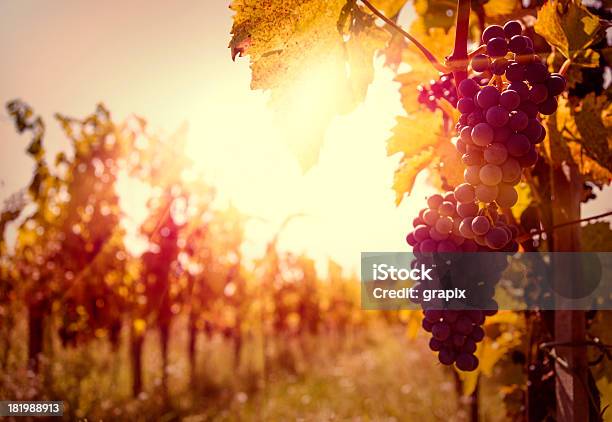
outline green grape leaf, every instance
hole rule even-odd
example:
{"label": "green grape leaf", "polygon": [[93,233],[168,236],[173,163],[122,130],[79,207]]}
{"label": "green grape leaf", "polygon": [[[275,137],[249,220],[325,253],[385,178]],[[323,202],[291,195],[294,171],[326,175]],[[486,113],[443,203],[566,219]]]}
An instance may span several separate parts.
{"label": "green grape leaf", "polygon": [[589,47],[593,43],[597,41],[601,27],[599,18],[591,13],[577,1],[559,0],[548,0],[539,11],[535,27],[536,32],[546,39],[547,42],[558,49],[566,58],[572,59],[582,50]]}
{"label": "green grape leaf", "polygon": [[[304,170],[308,169],[317,162],[325,130],[335,116],[352,111],[357,104],[363,100],[374,75],[373,62],[375,51],[386,46],[390,38],[389,32],[375,25],[373,15],[354,1],[338,0],[289,0],[272,0],[264,2],[256,0],[234,0],[230,7],[234,12],[231,45],[232,57],[246,55],[250,58],[252,75],[251,89],[271,91],[270,105],[277,113],[277,121]],[[405,1],[382,0],[374,3],[387,12],[396,13]]]}

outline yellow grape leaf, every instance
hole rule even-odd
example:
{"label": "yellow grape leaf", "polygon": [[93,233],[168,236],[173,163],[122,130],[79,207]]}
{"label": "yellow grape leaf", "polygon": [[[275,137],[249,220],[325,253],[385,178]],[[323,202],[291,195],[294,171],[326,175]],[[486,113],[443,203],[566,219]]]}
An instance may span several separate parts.
{"label": "yellow grape leaf", "polygon": [[597,40],[597,35],[601,28],[599,18],[591,13],[583,6],[579,2],[572,0],[548,0],[539,11],[535,27],[536,32],[546,39],[547,42],[555,47],[567,58],[572,58],[581,50],[586,48]]}
{"label": "yellow grape leaf", "polygon": [[[436,57],[443,62],[443,58],[451,54],[454,42],[454,18],[452,23],[448,30],[438,27],[432,27],[427,25],[426,18],[422,17],[414,20],[410,27],[410,33],[415,37]],[[423,59],[421,54],[414,44],[409,43],[409,50],[418,56],[420,62],[427,65],[431,72],[431,65]],[[455,11],[453,6],[452,10]]]}
{"label": "yellow grape leaf", "polygon": [[456,16],[456,1],[452,0],[415,0],[414,5],[415,11],[424,24],[426,28],[442,28],[447,31],[455,24]]}
{"label": "yellow grape leaf", "polygon": [[393,189],[396,194],[396,205],[400,204],[405,194],[409,194],[413,188],[414,182],[419,172],[427,167],[433,158],[434,154],[434,148],[429,148],[416,155],[409,157],[404,156],[395,172],[394,176]]}
{"label": "yellow grape leaf", "polygon": [[441,135],[439,138],[440,140],[436,147],[436,154],[437,158],[432,167],[437,171],[431,174],[435,174],[439,180],[436,184],[438,187],[444,190],[450,189],[464,182],[463,173],[465,167],[461,160],[461,155],[457,150],[454,144],[449,139],[448,135]]}
{"label": "yellow grape leaf", "polygon": [[371,3],[375,7],[380,11],[386,16],[390,18],[398,14],[402,7],[406,4],[407,0],[372,0]]}
{"label": "yellow grape leaf", "polygon": [[[305,171],[316,163],[326,128],[336,115],[349,112],[364,98],[368,87],[373,78],[373,60],[375,51],[385,46],[391,37],[385,30],[375,25],[372,15],[366,13],[362,7],[344,0],[266,0],[233,0],[230,7],[234,12],[231,42],[232,57],[246,55],[250,58],[252,75],[251,89],[271,90],[270,106],[277,112],[277,120],[292,150]],[[385,7],[399,8],[399,1],[383,1]]]}
{"label": "yellow grape leaf", "polygon": [[607,94],[603,94],[597,97],[591,93],[576,104],[572,104],[564,99],[560,99],[556,118],[547,118],[547,146],[555,158],[552,162],[558,165],[564,160],[571,159],[579,166],[581,174],[601,183],[609,183],[612,178],[612,129],[612,105]]}
{"label": "yellow grape leaf", "polygon": [[515,190],[517,191],[518,195],[518,200],[516,204],[511,208],[512,213],[515,218],[519,219],[525,209],[530,206],[533,200],[530,187],[528,183],[522,182],[515,186]]}
{"label": "yellow grape leaf", "polygon": [[407,322],[406,334],[409,339],[415,339],[421,329],[423,316],[423,313],[418,311],[400,311],[403,312],[408,312],[409,314],[407,317],[408,321]]}
{"label": "yellow grape leaf", "polygon": [[504,16],[510,15],[514,13],[520,7],[520,3],[514,0],[490,0],[483,5],[484,10],[486,15],[488,19]]}
{"label": "yellow grape leaf", "polygon": [[387,154],[390,156],[400,152],[407,156],[416,155],[426,148],[437,144],[439,139],[438,129],[441,118],[439,113],[434,113],[422,111],[413,113],[407,116],[399,116],[395,118],[397,122],[395,126],[392,130],[393,135],[387,142]]}

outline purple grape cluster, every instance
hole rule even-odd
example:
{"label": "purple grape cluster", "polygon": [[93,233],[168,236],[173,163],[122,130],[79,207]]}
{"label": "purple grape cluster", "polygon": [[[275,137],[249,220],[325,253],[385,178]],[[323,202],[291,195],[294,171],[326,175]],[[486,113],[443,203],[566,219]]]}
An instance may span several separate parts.
{"label": "purple grape cluster", "polygon": [[565,79],[561,75],[549,73],[547,67],[534,53],[531,38],[521,35],[522,27],[518,21],[510,21],[503,27],[496,25],[488,26],[482,34],[487,54],[479,54],[473,57],[471,64],[473,71],[493,73],[497,79],[497,84],[481,87],[476,78],[469,78],[462,81],[458,88],[460,96],[457,107],[461,114],[457,127],[456,149],[462,154],[462,161],[466,166],[464,180],[475,188],[475,200],[486,203],[496,202],[501,208],[510,208],[517,202],[518,196],[513,186],[521,181],[522,168],[534,166],[538,159],[537,145],[544,140],[546,133],[538,114],[553,114],[557,108],[557,97],[566,87]]}
{"label": "purple grape cluster", "polygon": [[483,340],[485,333],[482,326],[486,317],[497,313],[496,309],[482,310],[427,309],[423,311],[424,317],[422,324],[423,329],[433,335],[428,343],[431,350],[438,353],[438,360],[445,365],[455,364],[457,368],[463,371],[474,371],[478,366],[479,362],[475,354],[479,342]]}
{"label": "purple grape cluster", "polygon": [[429,86],[425,85],[417,85],[418,97],[418,102],[426,106],[432,112],[438,108],[438,100],[444,99],[454,107],[456,107],[458,99],[456,87],[452,80],[452,74],[443,74],[437,81],[432,79],[429,83]]}

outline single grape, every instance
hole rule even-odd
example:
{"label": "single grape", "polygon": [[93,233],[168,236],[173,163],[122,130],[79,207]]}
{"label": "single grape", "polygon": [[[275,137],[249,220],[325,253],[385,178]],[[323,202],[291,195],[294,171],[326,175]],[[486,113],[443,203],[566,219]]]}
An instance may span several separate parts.
{"label": "single grape", "polygon": [[498,104],[499,98],[499,92],[496,87],[492,86],[484,86],[476,96],[476,100],[478,105],[483,109],[487,109]]}
{"label": "single grape", "polygon": [[485,149],[484,154],[484,160],[488,163],[496,165],[500,165],[506,161],[508,155],[506,147],[500,143],[492,143]]}
{"label": "single grape", "polygon": [[537,84],[544,83],[548,77],[549,73],[547,67],[542,63],[537,61],[527,65],[525,72],[526,78],[532,85]]}
{"label": "single grape", "polygon": [[535,104],[539,104],[545,101],[548,97],[548,87],[544,84],[536,84],[531,87],[529,99]]}
{"label": "single grape", "polygon": [[491,66],[491,69],[494,75],[503,75],[506,70],[508,66],[509,62],[506,58],[502,57],[499,57],[494,60]]}
{"label": "single grape", "polygon": [[438,322],[433,325],[432,329],[432,333],[433,337],[441,341],[444,341],[448,339],[451,333],[451,328],[449,324],[444,322]]}
{"label": "single grape", "polygon": [[527,100],[529,96],[529,89],[527,85],[521,80],[521,81],[512,82],[508,87],[507,90],[512,90],[518,93],[521,98],[521,100]]}
{"label": "single grape", "polygon": [[518,111],[513,111],[510,117],[509,122],[509,126],[512,130],[516,131],[520,131],[526,128],[529,122],[529,119],[526,113],[520,110],[516,110]]}
{"label": "single grape", "polygon": [[471,228],[474,234],[477,235],[485,235],[490,229],[490,223],[487,217],[483,216],[478,216],[473,219],[473,220],[471,224]]}
{"label": "single grape", "polygon": [[483,122],[484,123],[479,123],[473,127],[471,134],[472,139],[473,143],[479,146],[485,146],[491,143],[494,136],[494,132],[492,127],[488,124]]}
{"label": "single grape", "polygon": [[526,136],[522,134],[515,134],[511,136],[506,144],[509,154],[515,157],[519,157],[525,154],[529,149],[531,144]]}
{"label": "single grape", "polygon": [[438,232],[444,234],[448,234],[452,231],[453,225],[453,221],[450,217],[444,216],[438,219],[435,224],[435,227]]}
{"label": "single grape", "polygon": [[483,31],[482,36],[482,43],[487,44],[489,40],[490,40],[497,37],[505,38],[505,34],[504,30],[501,26],[497,25],[490,25]]}
{"label": "single grape", "polygon": [[464,203],[472,203],[475,198],[475,192],[473,186],[467,183],[464,183],[457,186],[454,191],[455,197],[459,203],[463,204]]}
{"label": "single grape", "polygon": [[514,20],[512,21],[508,21],[503,27],[506,38],[510,39],[514,36],[519,35],[521,34],[523,29],[521,24],[518,20]]}
{"label": "single grape", "polygon": [[454,363],[455,359],[455,353],[452,349],[448,348],[445,348],[441,349],[438,355],[439,362],[445,365],[451,365]]}
{"label": "single grape", "polygon": [[467,126],[463,128],[462,128],[460,132],[460,139],[467,145],[473,144],[472,140],[471,135],[471,127]]}
{"label": "single grape", "polygon": [[525,40],[527,44],[527,47],[533,50],[534,47],[533,42],[528,36],[524,36]]}
{"label": "single grape", "polygon": [[476,109],[474,102],[471,98],[462,98],[458,101],[457,105],[457,109],[462,113],[470,113]]}
{"label": "single grape", "polygon": [[524,37],[519,34],[518,34],[511,37],[508,45],[511,52],[517,54],[523,54],[528,46],[527,42]]}
{"label": "single grape", "polygon": [[462,162],[467,166],[472,166],[485,164],[484,163],[483,153],[480,151],[474,151],[472,152],[466,152],[466,153],[462,155]]}
{"label": "single grape", "polygon": [[463,351],[462,352],[466,353],[471,354],[475,352],[477,348],[475,341],[470,337],[468,337],[465,342],[461,349]]}
{"label": "single grape", "polygon": [[477,125],[479,123],[484,122],[484,116],[483,111],[479,109],[469,114],[468,119],[468,125],[472,127]]}
{"label": "single grape", "polygon": [[406,241],[408,245],[413,246],[417,244],[416,238],[414,237],[414,233],[410,232],[406,237]]}
{"label": "single grape", "polygon": [[496,198],[498,193],[498,186],[493,186],[482,184],[479,185],[477,185],[475,189],[476,197],[480,202],[489,203],[493,202]]}
{"label": "single grape", "polygon": [[[436,352],[441,350],[442,346],[442,342],[432,337],[429,342],[429,347],[432,351]],[[427,331],[430,332],[431,330]]]}
{"label": "single grape", "polygon": [[[461,222],[459,228],[460,234],[466,238],[466,239],[470,239],[474,238],[475,234],[473,231],[471,227],[474,217],[465,217]],[[466,245],[464,243],[464,248],[462,249],[465,249]]]}
{"label": "single grape", "polygon": [[513,134],[512,130],[507,126],[504,126],[499,128],[495,128],[494,133],[494,137],[493,142],[496,143],[503,143],[507,142],[508,138]]}
{"label": "single grape", "polygon": [[435,225],[435,224],[439,217],[439,215],[436,209],[429,209],[427,210],[426,210],[423,216],[423,219],[427,225],[431,226]]}
{"label": "single grape", "polygon": [[457,139],[455,145],[457,150],[461,153],[465,153],[467,149],[465,144],[461,139]]}
{"label": "single grape", "polygon": [[430,209],[437,209],[443,202],[444,201],[442,195],[438,194],[432,194],[427,200],[427,204]]}
{"label": "single grape", "polygon": [[537,162],[539,157],[535,147],[532,146],[526,154],[520,157],[518,161],[519,161],[520,166],[525,168],[534,166]]}
{"label": "single grape", "polygon": [[[485,335],[484,331],[482,327],[477,326],[474,329],[470,335],[470,336],[475,342],[479,342],[483,340]],[[486,311],[482,312],[486,315],[487,313]]]}
{"label": "single grape", "polygon": [[420,225],[424,225],[425,224],[421,217],[415,217],[417,218],[413,219],[413,227],[415,228]]}
{"label": "single grape", "polygon": [[554,97],[549,97],[549,98],[540,104],[538,109],[541,114],[546,115],[550,115],[556,112],[558,106],[557,101]]}
{"label": "single grape", "polygon": [[516,91],[508,89],[501,93],[499,101],[500,105],[504,107],[508,111],[512,111],[517,109],[520,104],[521,100],[520,95]]}
{"label": "single grape", "polygon": [[489,56],[488,56],[484,54],[478,54],[473,57],[471,62],[472,68],[475,72],[483,72],[489,69],[491,63],[490,62]]}
{"label": "single grape", "polygon": [[538,105],[529,100],[527,101],[523,101],[520,106],[519,108],[526,113],[529,118],[536,118],[539,110],[538,109]]}
{"label": "single grape", "polygon": [[518,200],[518,194],[514,187],[506,184],[501,184],[499,187],[499,192],[496,201],[499,206],[503,208],[510,208],[516,204]]}
{"label": "single grape", "polygon": [[431,332],[432,331],[433,323],[430,321],[426,319],[423,319],[421,324],[423,329],[427,332]]}
{"label": "single grape", "polygon": [[[467,202],[469,203],[464,203],[458,204],[456,210],[458,215],[463,218],[468,217],[472,217],[476,215],[478,211],[478,205],[474,202]],[[475,192],[474,194],[474,199],[475,197]]]}
{"label": "single grape", "polygon": [[486,185],[494,186],[500,183],[502,179],[502,172],[501,168],[495,165],[491,164],[486,164],[481,167],[479,175],[481,182]]}
{"label": "single grape", "polygon": [[520,82],[524,80],[525,76],[525,66],[516,62],[511,62],[508,66],[506,70],[506,78],[511,82]]}
{"label": "single grape", "polygon": [[470,78],[460,81],[459,88],[459,92],[461,96],[470,98],[477,94],[480,88],[477,82]]}
{"label": "single grape", "polygon": [[490,230],[485,236],[485,240],[488,247],[495,250],[501,249],[507,243],[509,239],[507,233],[503,229],[495,227]]}
{"label": "single grape", "polygon": [[541,133],[544,129],[537,119],[529,119],[527,126],[522,132],[530,141],[535,144],[535,141],[540,137]]}
{"label": "single grape", "polygon": [[438,208],[438,213],[442,216],[451,216],[454,214],[455,210],[455,204],[452,202],[448,201],[444,201]]}
{"label": "single grape", "polygon": [[478,366],[478,361],[476,357],[472,354],[468,353],[460,353],[456,358],[456,365],[459,370],[466,372],[470,372],[475,370]]}
{"label": "single grape", "polygon": [[495,128],[502,127],[508,122],[509,116],[508,110],[501,106],[497,105],[489,108],[486,112],[485,117],[488,124]]}
{"label": "single grape", "polygon": [[420,225],[415,228],[414,232],[414,236],[415,238],[418,242],[422,242],[428,239],[429,239],[429,227],[425,225]]}
{"label": "single grape", "polygon": [[444,309],[442,312],[443,316],[442,317],[446,322],[453,323],[459,318],[461,311],[449,309]]}
{"label": "single grape", "polygon": [[512,158],[508,158],[501,166],[502,172],[502,181],[507,183],[512,181],[521,176],[521,167],[518,161]]}
{"label": "single grape", "polygon": [[490,56],[495,58],[496,57],[502,57],[506,55],[508,51],[508,45],[505,37],[496,37],[491,39],[486,43],[487,47],[487,51]]}
{"label": "single grape", "polygon": [[464,180],[468,183],[472,185],[476,185],[480,184],[479,171],[480,173],[480,166],[468,166],[464,171]]}
{"label": "single grape", "polygon": [[564,91],[566,87],[566,82],[564,77],[558,74],[554,73],[546,80],[546,85],[548,89],[549,96],[552,97],[560,95]]}

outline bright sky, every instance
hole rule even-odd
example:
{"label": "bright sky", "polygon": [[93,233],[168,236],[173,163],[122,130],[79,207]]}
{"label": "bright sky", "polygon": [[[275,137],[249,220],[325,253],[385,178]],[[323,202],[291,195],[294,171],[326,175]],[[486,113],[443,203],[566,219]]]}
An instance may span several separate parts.
{"label": "bright sky", "polygon": [[[0,2],[0,55],[3,59],[0,71],[0,102],[20,97],[32,105],[48,122],[47,148],[52,155],[68,146],[51,118],[54,112],[82,117],[94,110],[96,102],[104,102],[118,120],[134,113],[143,116],[161,133],[171,133],[186,121],[189,125],[189,152],[207,176],[207,180],[218,188],[221,203],[233,202],[244,213],[264,219],[268,222],[254,221],[248,225],[246,255],[253,257],[263,252],[264,245],[287,214],[302,213],[308,215],[291,223],[281,237],[281,248],[306,252],[322,261],[329,256],[357,270],[361,251],[405,250],[404,238],[412,218],[423,205],[425,197],[430,191],[420,178],[413,196],[397,209],[390,186],[397,158],[385,157],[385,142],[396,115],[401,113],[398,91],[391,72],[377,64],[376,80],[370,88],[366,101],[353,113],[336,119],[329,129],[318,165],[304,176],[274,125],[272,112],[266,107],[267,95],[249,90],[250,71],[247,58],[232,63],[228,47],[231,14],[225,1],[184,0],[180,1],[143,0],[92,2],[76,0],[47,1],[21,0]],[[26,184],[31,175],[32,163],[23,152],[24,142],[17,137],[3,109],[0,113],[0,199]],[[146,209],[140,189],[124,184],[122,191],[132,224],[136,225]]]}
{"label": "bright sky", "polygon": [[[396,209],[390,187],[397,158],[386,158],[384,142],[394,122],[394,116],[401,112],[397,87],[392,81],[393,74],[378,64],[376,79],[364,104],[351,114],[336,119],[329,129],[318,165],[304,176],[273,123],[273,114],[267,107],[267,95],[249,90],[250,71],[247,58],[232,63],[228,47],[231,14],[226,2],[190,1],[169,2],[146,0],[91,2],[68,0],[53,2],[24,0],[1,3],[0,54],[3,59],[0,81],[0,99],[2,103],[17,97],[27,100],[46,119],[50,128],[46,142],[51,154],[68,147],[55,124],[51,124],[54,111],[80,117],[92,111],[97,102],[104,101],[117,120],[134,113],[144,116],[161,133],[171,133],[185,121],[189,124],[189,153],[206,173],[208,181],[217,186],[221,203],[232,202],[246,214],[263,218],[268,222],[254,221],[248,225],[246,255],[257,256],[283,219],[292,213],[303,213],[307,216],[294,220],[281,235],[280,248],[306,252],[322,261],[329,256],[357,270],[360,251],[403,250],[406,231],[413,215],[424,202],[426,189],[421,183],[412,200]],[[0,196],[4,197],[26,184],[31,175],[32,163],[23,152],[24,142],[17,137],[3,110],[0,115],[0,155],[4,158],[0,170]],[[140,190],[129,184],[121,189],[134,226],[146,209]]]}

